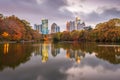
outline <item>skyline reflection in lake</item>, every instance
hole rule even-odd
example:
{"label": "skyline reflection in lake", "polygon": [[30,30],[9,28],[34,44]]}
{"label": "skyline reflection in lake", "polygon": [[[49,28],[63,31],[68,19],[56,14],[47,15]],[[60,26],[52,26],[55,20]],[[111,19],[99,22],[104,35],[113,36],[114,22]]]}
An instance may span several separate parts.
{"label": "skyline reflection in lake", "polygon": [[120,68],[120,47],[118,46],[112,46],[114,47],[108,46],[97,46],[101,44],[93,43],[56,43],[44,42],[42,43],[35,43],[15,44],[10,44],[6,43],[4,44],[0,44],[0,80],[119,80]]}

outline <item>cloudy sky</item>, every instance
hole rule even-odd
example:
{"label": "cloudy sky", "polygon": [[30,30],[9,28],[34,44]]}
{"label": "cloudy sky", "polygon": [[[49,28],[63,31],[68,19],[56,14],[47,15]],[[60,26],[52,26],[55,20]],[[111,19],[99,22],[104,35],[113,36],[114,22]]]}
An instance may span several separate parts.
{"label": "cloudy sky", "polygon": [[62,31],[65,30],[66,26],[66,21],[75,20],[76,15],[77,16],[81,18],[81,20],[85,21],[86,25],[91,25],[93,26],[97,24],[98,23],[106,21],[112,18],[120,18],[120,0],[0,0],[0,13],[4,14],[5,16],[14,15],[15,15],[22,19],[25,19],[31,23],[31,25],[35,24],[41,24],[41,19],[45,18],[49,19],[49,29],[51,25],[51,24],[55,22],[56,23],[60,26]]}

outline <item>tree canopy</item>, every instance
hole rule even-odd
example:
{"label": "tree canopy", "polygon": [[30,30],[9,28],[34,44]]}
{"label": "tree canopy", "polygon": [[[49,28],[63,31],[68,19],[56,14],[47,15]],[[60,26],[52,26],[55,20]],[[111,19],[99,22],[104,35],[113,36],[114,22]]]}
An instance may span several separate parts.
{"label": "tree canopy", "polygon": [[[0,14],[0,40],[9,40],[13,41],[28,40],[39,40],[41,35],[37,31],[32,29],[30,25],[30,23],[25,20],[22,20],[15,16],[14,15],[10,16],[6,17],[8,16],[2,16],[4,15]],[[8,34],[7,35],[7,36],[4,35]]]}

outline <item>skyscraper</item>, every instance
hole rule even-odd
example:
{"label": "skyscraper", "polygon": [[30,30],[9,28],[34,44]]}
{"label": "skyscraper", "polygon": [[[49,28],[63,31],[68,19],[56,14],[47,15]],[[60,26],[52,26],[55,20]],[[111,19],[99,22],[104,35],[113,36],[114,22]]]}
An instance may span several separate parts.
{"label": "skyscraper", "polygon": [[76,17],[75,21],[71,21],[66,23],[66,27],[67,31],[71,31],[70,32],[74,30],[84,30],[86,26],[84,22],[82,21],[81,20],[79,17]]}
{"label": "skyscraper", "polygon": [[71,31],[75,30],[75,21],[69,21],[71,22],[67,22],[66,25],[67,31]]}
{"label": "skyscraper", "polygon": [[71,31],[75,30],[75,21],[70,21],[70,31]]}
{"label": "skyscraper", "polygon": [[48,19],[43,19],[42,22],[42,34],[48,34]]}
{"label": "skyscraper", "polygon": [[85,23],[83,21],[82,23],[78,23],[77,26],[77,30],[83,30],[85,26]]}
{"label": "skyscraper", "polygon": [[58,24],[54,23],[51,25],[51,33],[56,33],[56,29],[57,25]]}
{"label": "skyscraper", "polygon": [[58,26],[57,25],[56,32],[60,32],[60,27]]}
{"label": "skyscraper", "polygon": [[60,27],[55,23],[54,22],[51,26],[51,33],[61,32],[60,31]]}
{"label": "skyscraper", "polygon": [[81,26],[81,21],[79,17],[76,17],[75,24],[75,30],[79,30],[77,29],[80,24]]}
{"label": "skyscraper", "polygon": [[42,33],[42,25],[40,25],[34,24],[34,29],[38,31],[40,33]]}
{"label": "skyscraper", "polygon": [[77,24],[81,22],[79,21],[81,21],[79,17],[76,17],[76,22]]}
{"label": "skyscraper", "polygon": [[66,30],[69,31],[70,31],[70,22],[67,22],[66,25]]}

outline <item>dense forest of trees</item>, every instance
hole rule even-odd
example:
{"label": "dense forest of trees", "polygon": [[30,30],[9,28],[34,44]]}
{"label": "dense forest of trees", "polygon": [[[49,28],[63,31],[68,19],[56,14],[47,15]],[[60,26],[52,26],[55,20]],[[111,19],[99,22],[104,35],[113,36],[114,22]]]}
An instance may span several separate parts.
{"label": "dense forest of trees", "polygon": [[17,17],[13,15],[8,17],[6,16],[2,16],[4,15],[0,14],[0,41],[22,41],[22,40],[26,41],[31,40],[40,40],[41,34],[40,36],[39,32],[36,31],[31,28],[30,23],[25,20],[22,20]]}
{"label": "dense forest of trees", "polygon": [[97,24],[95,28],[90,30],[83,30],[77,31],[75,30],[71,32],[66,31],[57,33],[56,34],[52,34],[53,41],[86,41],[101,42],[119,42],[120,40],[120,19],[112,19],[107,22],[102,23],[98,24]]}

